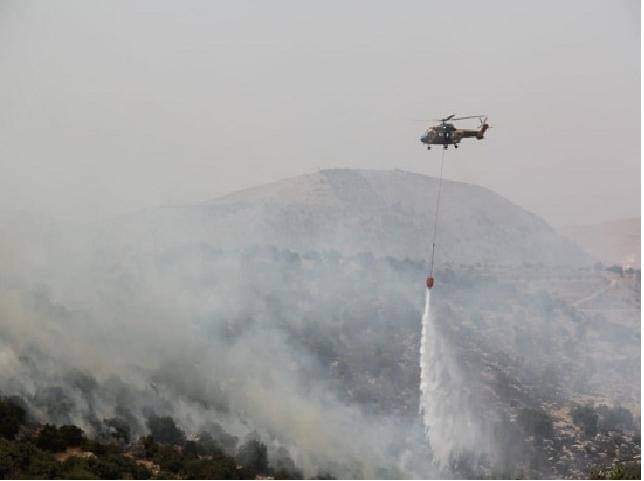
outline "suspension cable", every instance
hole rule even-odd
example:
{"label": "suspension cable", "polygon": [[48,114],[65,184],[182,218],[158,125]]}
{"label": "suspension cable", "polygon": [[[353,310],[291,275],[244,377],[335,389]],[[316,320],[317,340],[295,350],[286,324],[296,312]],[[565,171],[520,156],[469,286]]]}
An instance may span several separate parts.
{"label": "suspension cable", "polygon": [[433,277],[434,265],[435,252],[436,248],[436,244],[438,221],[442,188],[443,173],[444,165],[445,154],[447,149],[444,149],[442,153],[441,160],[441,164],[439,182],[437,197],[436,202],[436,208],[434,214],[433,230],[432,239],[432,249],[430,269],[430,277]]}

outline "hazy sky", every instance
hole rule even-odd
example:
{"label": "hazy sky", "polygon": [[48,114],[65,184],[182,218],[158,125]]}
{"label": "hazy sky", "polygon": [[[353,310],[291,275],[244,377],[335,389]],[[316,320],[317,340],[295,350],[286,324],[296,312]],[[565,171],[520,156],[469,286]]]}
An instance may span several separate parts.
{"label": "hazy sky", "polygon": [[483,1],[348,2],[344,1],[116,2],[74,1],[0,2],[0,209],[27,209],[69,218],[91,219],[156,205],[198,201],[268,181],[334,167],[401,169],[436,175],[441,151],[427,152],[417,140],[426,125],[413,119],[431,119],[448,113],[488,113],[492,127],[485,142],[464,141],[460,150],[449,152],[446,173],[448,178],[484,185],[557,225],[593,222],[640,215],[640,17],[638,1]]}

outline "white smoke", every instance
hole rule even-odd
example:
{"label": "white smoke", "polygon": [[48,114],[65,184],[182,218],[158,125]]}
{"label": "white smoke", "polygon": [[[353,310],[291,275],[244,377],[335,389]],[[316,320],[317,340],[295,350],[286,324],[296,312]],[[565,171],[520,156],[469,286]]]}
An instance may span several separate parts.
{"label": "white smoke", "polygon": [[[327,473],[340,478],[426,478],[433,473],[416,419],[408,419],[402,415],[368,411],[342,395],[342,388],[325,370],[314,351],[293,337],[306,328],[308,319],[299,317],[304,305],[324,334],[328,330],[329,306],[349,287],[336,272],[325,273],[318,267],[308,267],[307,278],[325,288],[326,302],[290,291],[278,292],[282,284],[300,288],[303,293],[314,287],[301,287],[301,277],[284,282],[284,265],[293,276],[292,266],[256,256],[243,260],[238,252],[204,256],[194,246],[186,247],[191,255],[167,251],[155,255],[142,248],[129,248],[79,229],[73,246],[46,235],[35,236],[51,254],[39,256],[33,242],[8,242],[9,236],[0,235],[0,263],[14,268],[4,268],[0,281],[0,395],[19,396],[36,422],[79,425],[90,437],[107,435],[105,420],[116,418],[128,424],[133,438],[147,434],[146,421],[150,414],[171,416],[187,434],[196,434],[213,421],[241,442],[252,432],[271,449],[286,448],[299,470],[308,478]],[[5,262],[4,252],[14,252],[15,262]],[[305,332],[302,339],[311,340],[315,333]],[[279,299],[290,301],[283,308]]]}

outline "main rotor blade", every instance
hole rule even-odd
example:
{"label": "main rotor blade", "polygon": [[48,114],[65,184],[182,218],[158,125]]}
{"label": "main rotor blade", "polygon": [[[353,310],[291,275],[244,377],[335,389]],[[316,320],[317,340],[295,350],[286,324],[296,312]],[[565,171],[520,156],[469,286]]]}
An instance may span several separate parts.
{"label": "main rotor blade", "polygon": [[458,120],[477,119],[481,120],[482,119],[487,119],[487,115],[475,115],[459,117],[455,117],[455,113],[447,117],[438,119],[411,119],[412,121],[417,122],[423,122],[427,121],[436,122],[445,122],[449,120],[458,121]]}
{"label": "main rotor blade", "polygon": [[468,116],[453,118],[452,120],[458,120],[475,119],[480,119],[486,117],[483,115],[473,115],[472,116]]}

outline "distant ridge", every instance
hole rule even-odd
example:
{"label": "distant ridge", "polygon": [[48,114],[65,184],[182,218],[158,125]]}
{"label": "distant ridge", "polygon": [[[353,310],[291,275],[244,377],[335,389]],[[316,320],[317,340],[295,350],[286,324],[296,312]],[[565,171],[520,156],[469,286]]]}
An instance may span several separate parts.
{"label": "distant ridge", "polygon": [[641,263],[641,221],[640,217],[636,217],[584,226],[571,226],[562,229],[563,234],[576,242],[592,256],[607,265],[617,265],[639,268]]}

